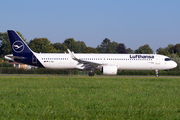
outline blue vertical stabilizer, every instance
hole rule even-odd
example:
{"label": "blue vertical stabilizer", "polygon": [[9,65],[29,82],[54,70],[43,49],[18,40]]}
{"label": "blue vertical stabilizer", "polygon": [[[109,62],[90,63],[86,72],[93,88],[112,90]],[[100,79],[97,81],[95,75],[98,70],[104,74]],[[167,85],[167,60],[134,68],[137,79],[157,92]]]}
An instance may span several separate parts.
{"label": "blue vertical stabilizer", "polygon": [[[9,30],[7,31],[8,33],[9,39],[10,41],[13,54],[14,58],[15,58],[14,60],[18,62],[27,64],[37,66],[43,67],[42,65],[37,58],[35,54],[36,54],[38,53],[34,53],[27,45],[17,33],[17,32],[13,30]],[[20,58],[24,58],[22,59],[17,59],[18,57]]]}
{"label": "blue vertical stabilizer", "polygon": [[32,51],[22,39],[16,32],[17,31],[12,30],[8,30],[8,35],[10,40],[12,51],[14,56],[21,56],[19,57],[23,56],[24,57],[30,54],[34,54],[33,53]]}

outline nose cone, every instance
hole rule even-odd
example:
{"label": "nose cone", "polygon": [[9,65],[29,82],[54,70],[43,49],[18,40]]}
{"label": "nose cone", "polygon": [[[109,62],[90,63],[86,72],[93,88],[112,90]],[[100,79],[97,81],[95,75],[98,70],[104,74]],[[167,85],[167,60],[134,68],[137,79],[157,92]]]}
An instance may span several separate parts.
{"label": "nose cone", "polygon": [[173,61],[172,66],[173,68],[177,67],[177,63]]}
{"label": "nose cone", "polygon": [[176,67],[177,67],[177,63],[173,61],[167,61],[166,68],[168,69],[172,69]]}

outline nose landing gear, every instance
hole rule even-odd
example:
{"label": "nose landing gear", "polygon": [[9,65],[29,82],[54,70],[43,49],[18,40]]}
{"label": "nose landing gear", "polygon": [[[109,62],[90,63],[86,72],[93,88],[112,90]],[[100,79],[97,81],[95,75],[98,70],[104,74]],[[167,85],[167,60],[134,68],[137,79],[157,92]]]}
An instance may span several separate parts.
{"label": "nose landing gear", "polygon": [[156,77],[160,77],[158,75],[158,70],[155,70],[156,76]]}

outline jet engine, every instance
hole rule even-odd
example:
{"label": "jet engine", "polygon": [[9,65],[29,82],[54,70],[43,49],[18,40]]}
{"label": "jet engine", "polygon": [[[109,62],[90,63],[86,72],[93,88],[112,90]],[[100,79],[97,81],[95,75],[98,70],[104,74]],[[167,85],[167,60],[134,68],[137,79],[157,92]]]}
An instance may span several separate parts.
{"label": "jet engine", "polygon": [[103,65],[101,72],[102,70],[103,74],[112,75],[116,75],[117,73],[117,66],[115,65],[105,65],[104,67]]}

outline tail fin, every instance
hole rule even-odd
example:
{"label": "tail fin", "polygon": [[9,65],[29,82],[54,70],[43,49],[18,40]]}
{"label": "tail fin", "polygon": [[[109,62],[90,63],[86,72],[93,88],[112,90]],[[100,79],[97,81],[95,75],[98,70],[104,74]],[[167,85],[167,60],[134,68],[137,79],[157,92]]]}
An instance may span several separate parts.
{"label": "tail fin", "polygon": [[10,40],[12,51],[14,56],[18,56],[22,57],[23,56],[27,56],[28,54],[32,54],[33,52],[22,39],[17,33],[16,31],[12,30],[8,30],[8,35]]}
{"label": "tail fin", "polygon": [[42,67],[44,67],[38,59],[37,60],[36,53],[33,52],[22,39],[17,33],[16,31],[12,30],[8,30],[8,34],[10,41],[13,54],[13,56],[11,55],[7,55],[4,57],[10,60],[16,60],[14,61],[18,62],[31,65]]}

